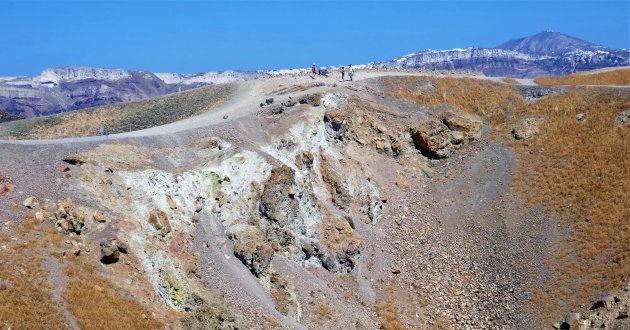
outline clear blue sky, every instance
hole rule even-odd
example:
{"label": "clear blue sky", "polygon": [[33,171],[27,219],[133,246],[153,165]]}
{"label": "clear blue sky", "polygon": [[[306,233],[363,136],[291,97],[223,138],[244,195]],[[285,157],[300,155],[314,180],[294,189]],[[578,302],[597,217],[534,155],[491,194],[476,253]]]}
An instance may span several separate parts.
{"label": "clear blue sky", "polygon": [[422,49],[449,49],[459,47],[491,47],[513,38],[525,36],[551,29],[613,48],[630,48],[629,1],[534,0],[438,1],[132,1],[105,2],[11,1],[0,0],[0,75],[35,75],[45,68],[71,65],[121,68],[159,72],[195,72],[232,69],[267,69],[307,67],[313,62],[319,65],[333,65],[387,60]]}

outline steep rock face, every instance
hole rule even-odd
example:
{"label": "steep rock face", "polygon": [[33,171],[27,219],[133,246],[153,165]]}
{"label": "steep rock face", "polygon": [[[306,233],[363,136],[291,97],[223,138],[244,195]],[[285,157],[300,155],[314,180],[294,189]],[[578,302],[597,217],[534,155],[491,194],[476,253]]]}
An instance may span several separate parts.
{"label": "steep rock face", "polygon": [[533,77],[543,75],[563,75],[577,72],[605,67],[630,65],[630,51],[610,49],[555,32],[546,31],[530,37],[511,40],[495,48],[479,48],[457,49],[441,51],[427,50],[405,56],[380,65],[388,67],[413,68],[419,68],[443,70],[463,69],[481,71],[488,76],[498,76]]}
{"label": "steep rock face", "polygon": [[85,80],[97,80],[114,81],[128,78],[132,78],[130,72],[122,69],[108,69],[84,67],[79,67],[69,66],[69,67],[45,69],[39,76],[35,77],[35,80],[40,82],[45,85],[50,87],[58,85],[61,82],[67,82]]}

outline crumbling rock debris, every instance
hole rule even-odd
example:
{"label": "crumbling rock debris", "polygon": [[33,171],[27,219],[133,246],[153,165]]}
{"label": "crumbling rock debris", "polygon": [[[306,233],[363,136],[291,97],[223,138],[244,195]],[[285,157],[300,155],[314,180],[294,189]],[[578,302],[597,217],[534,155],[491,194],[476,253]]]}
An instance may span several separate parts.
{"label": "crumbling rock debris", "polygon": [[298,169],[302,170],[305,168],[307,169],[311,169],[313,164],[314,158],[313,154],[309,151],[305,151],[297,154],[295,160],[295,164]]}
{"label": "crumbling rock debris", "polygon": [[435,158],[446,158],[450,156],[453,150],[450,148],[452,136],[451,133],[445,125],[436,120],[429,120],[424,122],[412,132],[412,136],[415,143],[420,149],[430,157]]}
{"label": "crumbling rock debris", "polygon": [[299,321],[301,314],[301,310],[299,301],[294,289],[278,272],[273,272],[270,276],[271,292],[272,300],[273,298],[277,310],[283,314],[291,318]]}
{"label": "crumbling rock debris", "polygon": [[265,237],[262,231],[257,227],[246,224],[237,224],[227,228],[227,233],[229,238],[234,241],[234,254],[255,276],[260,277],[268,270],[274,252],[270,245],[265,241]]}
{"label": "crumbling rock debris", "polygon": [[171,227],[168,214],[162,210],[158,209],[154,209],[150,212],[148,222],[156,229],[161,237],[165,237],[171,231]]}
{"label": "crumbling rock debris", "polygon": [[481,120],[477,117],[473,115],[461,112],[457,113],[448,111],[442,114],[442,121],[452,132],[453,137],[455,137],[455,132],[462,135],[461,141],[477,141],[481,138],[483,126]]}
{"label": "crumbling rock debris", "polygon": [[320,251],[316,251],[322,261],[323,267],[332,272],[337,272],[346,273],[352,271],[356,263],[356,259],[359,255],[363,245],[361,238],[356,234],[347,220],[338,216],[329,216],[322,222],[323,230],[321,240],[322,247]]}
{"label": "crumbling rock debris", "polygon": [[55,220],[55,224],[58,230],[62,231],[66,233],[71,233],[80,234],[85,227],[85,221],[86,215],[84,211],[76,209],[71,199],[67,199],[58,203],[58,209],[54,216]]}
{"label": "crumbling rock debris", "polygon": [[290,220],[297,215],[297,207],[291,203],[292,198],[288,195],[288,188],[294,185],[294,173],[286,164],[272,168],[270,178],[265,183],[259,206],[261,214],[280,227],[286,228],[289,224]]}
{"label": "crumbling rock debris", "polygon": [[525,118],[520,120],[517,124],[513,126],[511,132],[514,138],[518,140],[530,139],[534,136],[539,133],[543,120],[542,118]]}

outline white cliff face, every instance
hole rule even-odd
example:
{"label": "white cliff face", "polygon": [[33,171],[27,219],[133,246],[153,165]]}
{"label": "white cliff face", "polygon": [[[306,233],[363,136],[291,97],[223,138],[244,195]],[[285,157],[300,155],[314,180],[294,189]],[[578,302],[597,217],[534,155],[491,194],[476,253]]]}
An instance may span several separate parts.
{"label": "white cliff face", "polygon": [[409,54],[382,64],[387,67],[443,69],[450,70],[454,69],[477,70],[481,71],[488,76],[512,76],[524,78],[545,75],[564,75],[586,70],[590,70],[604,67],[628,65],[630,61],[630,52],[621,50],[607,50],[603,49],[591,50],[574,50],[557,54],[545,53],[529,53],[505,49],[493,48],[469,48],[467,49],[457,49],[440,51],[430,50]]}
{"label": "white cliff face", "polygon": [[129,71],[121,69],[106,69],[87,67],[80,67],[68,66],[70,67],[56,68],[51,68],[44,70],[39,76],[33,77],[35,81],[42,83],[47,86],[52,87],[51,84],[59,84],[60,81],[69,82],[92,79],[93,80],[97,80],[114,81],[122,79],[131,78],[131,75]]}
{"label": "white cliff face", "polygon": [[531,55],[513,51],[498,49],[471,48],[467,49],[457,49],[440,51],[430,50],[406,55],[393,61],[399,65],[403,66],[424,65],[438,63],[446,63],[456,61],[463,61],[475,58],[484,58],[488,59],[495,58],[503,58],[525,60],[541,59],[544,57]]}
{"label": "white cliff face", "polygon": [[264,75],[264,72],[250,72],[228,71],[211,71],[206,73],[190,74],[164,73],[156,73],[155,75],[167,84],[181,84],[185,85],[202,84],[216,84],[227,83],[246,80],[258,77]]}

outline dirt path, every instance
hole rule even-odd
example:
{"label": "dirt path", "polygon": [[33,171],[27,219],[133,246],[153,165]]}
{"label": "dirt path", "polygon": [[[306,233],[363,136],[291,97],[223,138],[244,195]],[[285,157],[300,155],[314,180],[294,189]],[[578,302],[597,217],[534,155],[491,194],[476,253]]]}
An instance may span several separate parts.
{"label": "dirt path", "polygon": [[[100,142],[131,138],[167,135],[189,130],[220,124],[236,120],[243,117],[255,114],[260,109],[259,104],[269,97],[274,97],[278,103],[291,97],[302,94],[306,91],[310,93],[321,93],[330,91],[337,87],[353,85],[349,80],[341,81],[337,71],[327,77],[318,76],[314,79],[307,75],[303,74],[282,76],[248,81],[240,83],[238,89],[226,102],[214,109],[203,114],[168,124],[151,128],[106,136],[96,136],[69,138],[33,140],[0,140],[0,144],[45,145],[92,142]],[[385,76],[427,76],[423,73],[403,71],[358,71],[355,77],[354,82]],[[466,77],[496,81],[501,81],[502,78],[455,74],[448,75],[438,74],[431,74],[436,77]],[[522,85],[528,85],[533,82],[523,80]],[[289,91],[279,96],[277,92],[283,90]]]}

